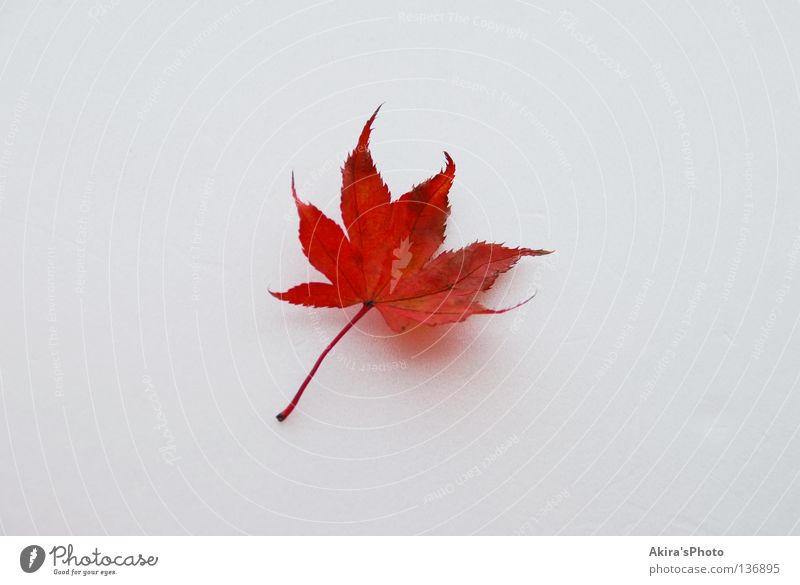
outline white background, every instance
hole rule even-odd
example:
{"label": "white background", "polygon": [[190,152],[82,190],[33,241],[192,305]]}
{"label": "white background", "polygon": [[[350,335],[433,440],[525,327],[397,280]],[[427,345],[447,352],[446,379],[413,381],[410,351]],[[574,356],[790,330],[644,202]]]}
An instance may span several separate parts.
{"label": "white background", "polygon": [[[800,89],[798,85],[800,7],[795,3],[605,3],[503,2],[140,3],[103,0],[96,2],[4,2],[0,11],[0,402],[4,432],[0,434],[0,528],[4,533],[219,534],[492,533],[517,534],[787,534],[800,532],[798,349],[800,222]],[[491,306],[508,306],[536,291],[538,297],[519,311],[393,337],[375,312],[364,319],[325,362],[294,415],[282,425],[274,420],[321,351],[353,311],[304,309],[280,303],[265,293],[315,277],[301,253],[288,181],[294,169],[301,194],[338,218],[339,167],[373,108],[385,101],[373,135],[373,154],[395,196],[441,167],[445,148],[458,166],[446,247],[483,239],[558,250],[546,259],[525,259],[486,296]]]}
{"label": "white background", "polygon": [[[20,571],[21,562],[30,563],[30,555],[20,558],[22,549],[34,542],[31,537],[0,537],[0,577],[4,583],[61,582],[66,578],[79,584],[110,580],[118,584],[198,582],[252,582],[254,575],[287,584],[318,582],[369,584],[377,582],[392,584],[457,582],[468,585],[495,582],[526,585],[539,578],[553,584],[569,584],[577,581],[637,585],[651,579],[661,585],[705,582],[776,585],[797,583],[796,551],[799,537],[642,536],[484,537],[466,539],[446,536],[421,539],[396,537],[306,537],[254,536],[246,539],[229,536],[184,538],[177,536],[60,536],[37,537],[35,542],[45,550],[41,567],[30,578]],[[99,561],[104,556],[158,557],[155,566],[116,566],[76,565],[84,555],[92,560],[96,549]],[[114,575],[83,575],[83,570],[114,570]],[[68,545],[73,545],[73,560],[68,562]],[[678,551],[678,556],[666,556],[666,550]],[[664,555],[651,554],[657,547]]]}

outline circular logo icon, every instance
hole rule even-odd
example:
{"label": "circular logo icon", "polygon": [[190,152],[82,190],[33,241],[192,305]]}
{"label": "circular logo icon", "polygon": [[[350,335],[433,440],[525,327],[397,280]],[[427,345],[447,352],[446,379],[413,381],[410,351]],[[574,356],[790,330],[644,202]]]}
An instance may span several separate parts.
{"label": "circular logo icon", "polygon": [[29,545],[22,550],[20,554],[20,565],[22,570],[27,573],[32,573],[38,570],[44,562],[46,556],[43,547],[36,545]]}

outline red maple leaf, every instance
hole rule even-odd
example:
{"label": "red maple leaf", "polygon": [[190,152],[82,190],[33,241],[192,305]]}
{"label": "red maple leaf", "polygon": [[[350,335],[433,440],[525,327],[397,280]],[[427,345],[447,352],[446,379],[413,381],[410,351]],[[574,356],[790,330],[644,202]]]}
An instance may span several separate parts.
{"label": "red maple leaf", "polygon": [[463,321],[471,315],[501,313],[522,305],[496,310],[485,307],[476,300],[478,293],[489,289],[500,274],[510,269],[521,257],[549,254],[547,250],[507,247],[500,244],[476,242],[462,249],[435,254],[443,242],[449,209],[448,194],[454,179],[455,163],[445,151],[446,166],[438,174],[419,184],[394,201],[374,164],[369,148],[371,126],[381,107],[366,122],[356,147],[348,157],[342,170],[341,212],[346,231],[312,204],[303,202],[298,198],[292,175],[292,192],[300,217],[299,238],[304,252],[310,263],[330,281],[303,283],[281,293],[269,292],[277,298],[295,304],[316,307],[343,307],[360,304],[361,308],[321,354],[291,402],[276,418],[281,422],[291,413],[326,355],[351,327],[373,308],[377,310],[391,329],[399,333],[419,324],[436,325]]}

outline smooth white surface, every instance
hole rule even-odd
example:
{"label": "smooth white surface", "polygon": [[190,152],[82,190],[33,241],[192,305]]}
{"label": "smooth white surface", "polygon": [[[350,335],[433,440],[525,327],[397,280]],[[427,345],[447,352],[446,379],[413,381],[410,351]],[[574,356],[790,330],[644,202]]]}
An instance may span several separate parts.
{"label": "smooth white surface", "polygon": [[[0,7],[0,312],[1,436],[0,528],[7,533],[267,533],[784,534],[800,532],[798,349],[800,222],[800,90],[798,86],[800,7],[796,3],[612,4],[526,2],[286,3],[11,3]],[[301,194],[338,218],[340,165],[369,114],[385,101],[372,139],[374,156],[395,196],[441,167],[445,148],[458,164],[447,246],[483,239],[557,249],[549,259],[525,259],[487,295],[492,306],[508,306],[536,290],[537,298],[518,312],[392,337],[376,313],[366,317],[327,360],[294,415],[283,425],[273,419],[348,316],[337,310],[312,311],[279,303],[265,293],[314,276],[301,254],[288,184],[294,169]]]}

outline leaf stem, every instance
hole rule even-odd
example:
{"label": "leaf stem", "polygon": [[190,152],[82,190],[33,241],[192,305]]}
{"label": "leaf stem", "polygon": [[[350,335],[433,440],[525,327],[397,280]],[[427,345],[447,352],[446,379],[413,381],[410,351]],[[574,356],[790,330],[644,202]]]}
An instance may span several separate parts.
{"label": "leaf stem", "polygon": [[375,305],[372,301],[368,301],[363,304],[362,308],[358,311],[323,351],[318,358],[288,406],[276,416],[277,420],[281,422],[287,418],[295,408],[303,393],[323,361],[327,355],[347,332]]}

